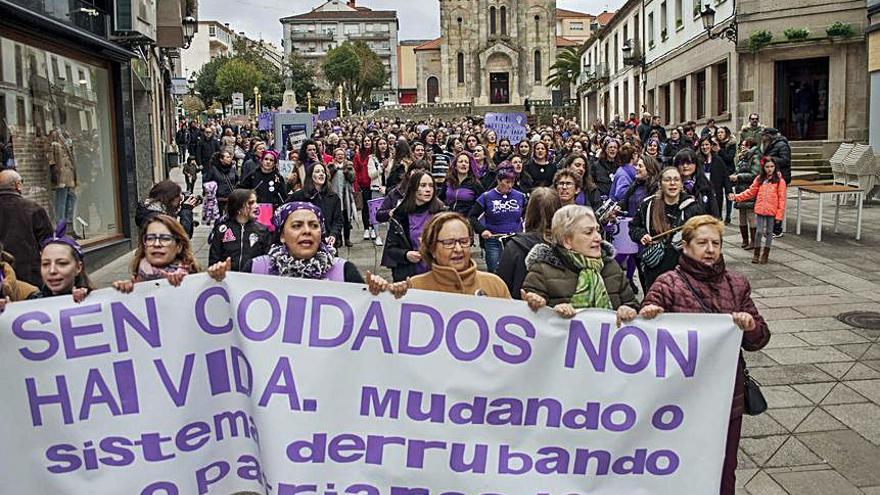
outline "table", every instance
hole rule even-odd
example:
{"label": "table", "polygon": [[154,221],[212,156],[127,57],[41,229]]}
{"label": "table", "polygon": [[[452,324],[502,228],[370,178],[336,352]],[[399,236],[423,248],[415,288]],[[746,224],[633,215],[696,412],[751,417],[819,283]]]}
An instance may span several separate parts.
{"label": "table", "polygon": [[857,187],[842,185],[800,184],[796,187],[798,188],[796,212],[796,234],[800,235],[801,231],[801,215],[800,208],[803,191],[818,195],[818,213],[817,232],[816,239],[818,243],[822,241],[823,210],[824,196],[831,195],[835,197],[836,205],[834,219],[834,228],[833,230],[836,234],[838,225],[840,202],[840,196],[844,194],[853,194],[857,195],[856,230],[855,239],[860,241],[861,233],[861,227],[862,213],[865,191]]}

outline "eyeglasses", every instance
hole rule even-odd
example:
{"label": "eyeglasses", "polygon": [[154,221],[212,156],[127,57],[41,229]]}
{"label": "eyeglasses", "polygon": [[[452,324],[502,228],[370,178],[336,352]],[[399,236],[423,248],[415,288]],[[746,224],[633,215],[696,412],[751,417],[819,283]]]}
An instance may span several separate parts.
{"label": "eyeglasses", "polygon": [[161,247],[165,247],[176,241],[176,237],[172,235],[168,234],[147,234],[144,238],[144,245],[158,245]]}
{"label": "eyeglasses", "polygon": [[463,237],[465,238],[451,239],[438,239],[437,243],[441,245],[446,249],[450,249],[454,248],[457,243],[463,248],[469,248],[472,244],[473,241],[471,237]]}
{"label": "eyeglasses", "polygon": [[558,182],[555,186],[562,188],[570,188],[575,186],[575,183],[566,181],[562,182]]}
{"label": "eyeglasses", "polygon": [[680,178],[672,177],[661,178],[661,182],[665,183],[669,183],[673,184],[677,183],[681,183],[682,181]]}

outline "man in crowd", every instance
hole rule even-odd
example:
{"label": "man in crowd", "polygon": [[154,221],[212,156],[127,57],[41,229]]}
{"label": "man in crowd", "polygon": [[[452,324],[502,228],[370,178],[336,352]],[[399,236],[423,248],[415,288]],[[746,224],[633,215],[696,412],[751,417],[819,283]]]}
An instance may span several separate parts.
{"label": "man in crowd", "polygon": [[748,123],[742,127],[739,137],[739,142],[746,140],[751,140],[755,142],[761,142],[761,134],[764,128],[760,123],[759,115],[755,113],[750,114]]}
{"label": "man in crowd", "polygon": [[5,250],[15,257],[14,268],[19,279],[37,286],[41,284],[39,245],[41,241],[52,234],[53,230],[49,217],[45,209],[35,202],[22,196],[23,182],[21,175],[14,169],[0,171],[0,231],[0,240],[5,246]]}
{"label": "man in crowd", "polygon": [[220,145],[219,140],[214,137],[214,131],[210,126],[205,128],[202,137],[200,138],[196,152],[197,163],[204,169],[208,167],[211,158],[215,153],[220,151]]}

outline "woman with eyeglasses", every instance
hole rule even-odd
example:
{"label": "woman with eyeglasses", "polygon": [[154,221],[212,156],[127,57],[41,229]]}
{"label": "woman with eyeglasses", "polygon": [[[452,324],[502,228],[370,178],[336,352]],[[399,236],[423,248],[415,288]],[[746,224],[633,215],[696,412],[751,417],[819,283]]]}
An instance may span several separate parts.
{"label": "woman with eyeglasses", "polygon": [[563,206],[577,204],[578,197],[582,197],[580,184],[582,181],[581,177],[574,169],[568,168],[563,168],[556,173],[553,183],[554,188],[557,192]]}
{"label": "woman with eyeglasses", "polygon": [[698,158],[695,152],[690,149],[684,149],[676,153],[672,163],[680,172],[683,183],[683,188],[684,192],[694,197],[701,207],[704,213],[720,218],[720,213],[719,206],[717,202],[713,185],[710,181],[709,176],[705,171],[698,171]]}
{"label": "woman with eyeglasses", "polygon": [[595,208],[601,205],[601,196],[590,172],[587,156],[582,153],[575,153],[573,152],[560,163],[560,170],[570,170],[576,173],[580,177],[580,181],[578,185],[580,192],[575,196],[574,204],[578,204]]}
{"label": "woman with eyeglasses", "polygon": [[496,275],[477,270],[476,264],[471,258],[471,247],[475,233],[465,217],[455,212],[443,212],[435,215],[423,230],[419,251],[428,271],[399,282],[390,284],[378,277],[371,277],[368,287],[374,295],[386,289],[397,297],[402,297],[408,289],[429,290],[450,293],[510,299],[510,294],[503,280]]}
{"label": "woman with eyeglasses", "polygon": [[701,205],[684,191],[681,174],[676,167],[665,167],[660,174],[660,186],[655,194],[643,200],[629,227],[629,234],[632,241],[641,245],[639,256],[641,260],[642,272],[641,284],[645,293],[660,275],[675,268],[678,262],[679,252],[674,242],[675,234],[672,230],[682,226],[690,218],[704,213]]}
{"label": "woman with eyeglasses", "polygon": [[242,179],[238,186],[241,189],[248,189],[254,191],[258,203],[265,204],[272,204],[275,209],[286,201],[288,193],[286,179],[282,177],[277,168],[278,156],[276,152],[271,150],[265,150],[261,158],[259,167]]}
{"label": "woman with eyeglasses", "polygon": [[133,289],[135,283],[163,279],[167,279],[172,286],[179,286],[186,275],[200,272],[200,267],[192,252],[190,242],[188,237],[178,222],[170,216],[159,214],[148,219],[145,225],[141,230],[138,247],[130,266],[131,278],[114,282],[113,287],[122,293],[130,293]]}

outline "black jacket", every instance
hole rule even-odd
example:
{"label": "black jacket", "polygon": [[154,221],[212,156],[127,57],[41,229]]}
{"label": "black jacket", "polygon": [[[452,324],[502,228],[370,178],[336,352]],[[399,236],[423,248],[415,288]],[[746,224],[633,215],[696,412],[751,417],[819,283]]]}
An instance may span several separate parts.
{"label": "black jacket", "polygon": [[399,282],[418,274],[418,264],[410,262],[406,257],[407,252],[414,250],[409,237],[409,214],[398,210],[391,217],[383,251],[381,265],[391,269],[393,282]]}
{"label": "black jacket", "polygon": [[597,159],[590,164],[592,165],[591,173],[600,196],[609,196],[610,194],[612,182],[612,178],[617,168],[616,164],[603,159]]}
{"label": "black jacket", "polygon": [[693,196],[696,201],[700,204],[703,213],[711,215],[720,218],[721,213],[718,209],[718,205],[713,184],[705,176],[700,169],[701,165],[697,164],[698,169],[694,176],[695,183],[691,192],[685,191],[685,193]]}
{"label": "black jacket", "polygon": [[[725,202],[726,194],[733,191],[731,183],[729,179],[730,172],[728,172],[725,162],[721,159],[719,155],[712,153],[712,157],[710,167],[710,174],[709,179],[716,201],[719,206],[717,212],[720,218],[721,210],[721,206]],[[697,162],[698,172],[704,172],[704,158],[699,154]]]}
{"label": "black jacket", "polygon": [[791,149],[788,140],[782,135],[776,137],[764,146],[762,156],[766,157],[768,156],[773,158],[776,165],[777,170],[782,173],[784,179],[787,184],[791,182]]}
{"label": "black jacket", "polygon": [[527,272],[525,265],[525,259],[532,248],[537,244],[544,242],[541,234],[536,232],[517,233],[505,243],[496,272],[496,274],[504,280],[510,292],[511,296],[515,299],[521,299],[521,288]]}
{"label": "black jacket", "polygon": [[532,180],[532,187],[551,187],[553,183],[553,179],[557,171],[557,167],[554,163],[549,162],[545,165],[538,164],[533,160],[529,160],[524,166],[524,171],[529,174]]}
{"label": "black jacket", "polygon": [[224,169],[220,166],[208,166],[203,172],[202,179],[203,183],[214,181],[218,185],[216,195],[218,199],[224,199],[228,197],[230,193],[234,190],[239,181],[238,173],[235,166],[231,166],[227,169]]}
{"label": "black jacket", "polygon": [[322,211],[324,218],[326,231],[325,236],[332,236],[336,239],[342,239],[343,223],[344,221],[340,197],[330,189],[328,184],[322,192],[314,191],[310,194],[304,189],[294,192],[291,196],[291,201],[308,202],[318,207]]}
{"label": "black jacket", "polygon": [[211,240],[209,252],[209,265],[231,258],[232,271],[249,273],[251,269],[251,263],[254,258],[267,254],[271,243],[271,235],[267,228],[253,219],[244,224],[240,224],[237,220],[226,218],[224,221],[215,225],[211,234]]}
{"label": "black jacket", "polygon": [[642,143],[646,143],[650,136],[651,130],[652,132],[652,127],[648,124],[644,122],[640,122],[637,127],[636,131]]}
{"label": "black jacket", "polygon": [[243,178],[249,175],[260,168],[260,161],[254,156],[252,156],[243,162],[241,170],[241,175]]}
{"label": "black jacket", "polygon": [[213,137],[207,139],[203,135],[198,142],[195,155],[198,162],[202,167],[206,167],[208,165],[213,154],[220,151],[220,144],[218,140]]}
{"label": "black jacket", "polygon": [[[40,250],[39,245],[42,240],[52,235],[54,229],[45,209],[37,203],[12,190],[2,190],[0,194],[0,240],[4,245],[4,249],[15,257],[14,269],[19,280],[38,286],[42,283],[40,268]],[[72,230],[73,226],[67,226]]]}
{"label": "black jacket", "polygon": [[[646,234],[656,236],[662,232],[659,226],[653,225],[652,213],[651,209],[654,197],[647,197],[640,206],[639,211],[630,224],[629,233],[631,240],[641,246],[641,238]],[[679,258],[679,251],[670,247],[665,250],[663,258],[656,267],[644,267],[642,280],[643,288],[647,291],[659,275],[675,268]],[[679,227],[691,218],[704,213],[702,206],[690,196],[682,195],[677,208],[678,213],[674,218],[668,219],[671,228]],[[665,243],[671,241],[672,235],[667,235],[664,239]]]}
{"label": "black jacket", "polygon": [[180,128],[175,134],[175,142],[178,146],[181,152],[186,147],[189,141],[189,131],[185,128]]}
{"label": "black jacket", "polygon": [[258,203],[272,204],[276,207],[284,203],[287,196],[287,188],[285,179],[278,173],[277,169],[267,174],[262,169],[258,168],[243,178],[238,185],[239,188],[249,189],[254,190]]}
{"label": "black jacket", "polygon": [[727,141],[726,145],[722,145],[718,155],[724,162],[728,175],[734,174],[736,170],[736,157],[738,149],[737,145],[731,141]]}
{"label": "black jacket", "polygon": [[688,141],[682,139],[677,142],[674,142],[670,140],[666,142],[666,145],[662,153],[662,161],[664,166],[668,165],[671,166],[675,155],[677,152],[683,149],[692,149]]}

